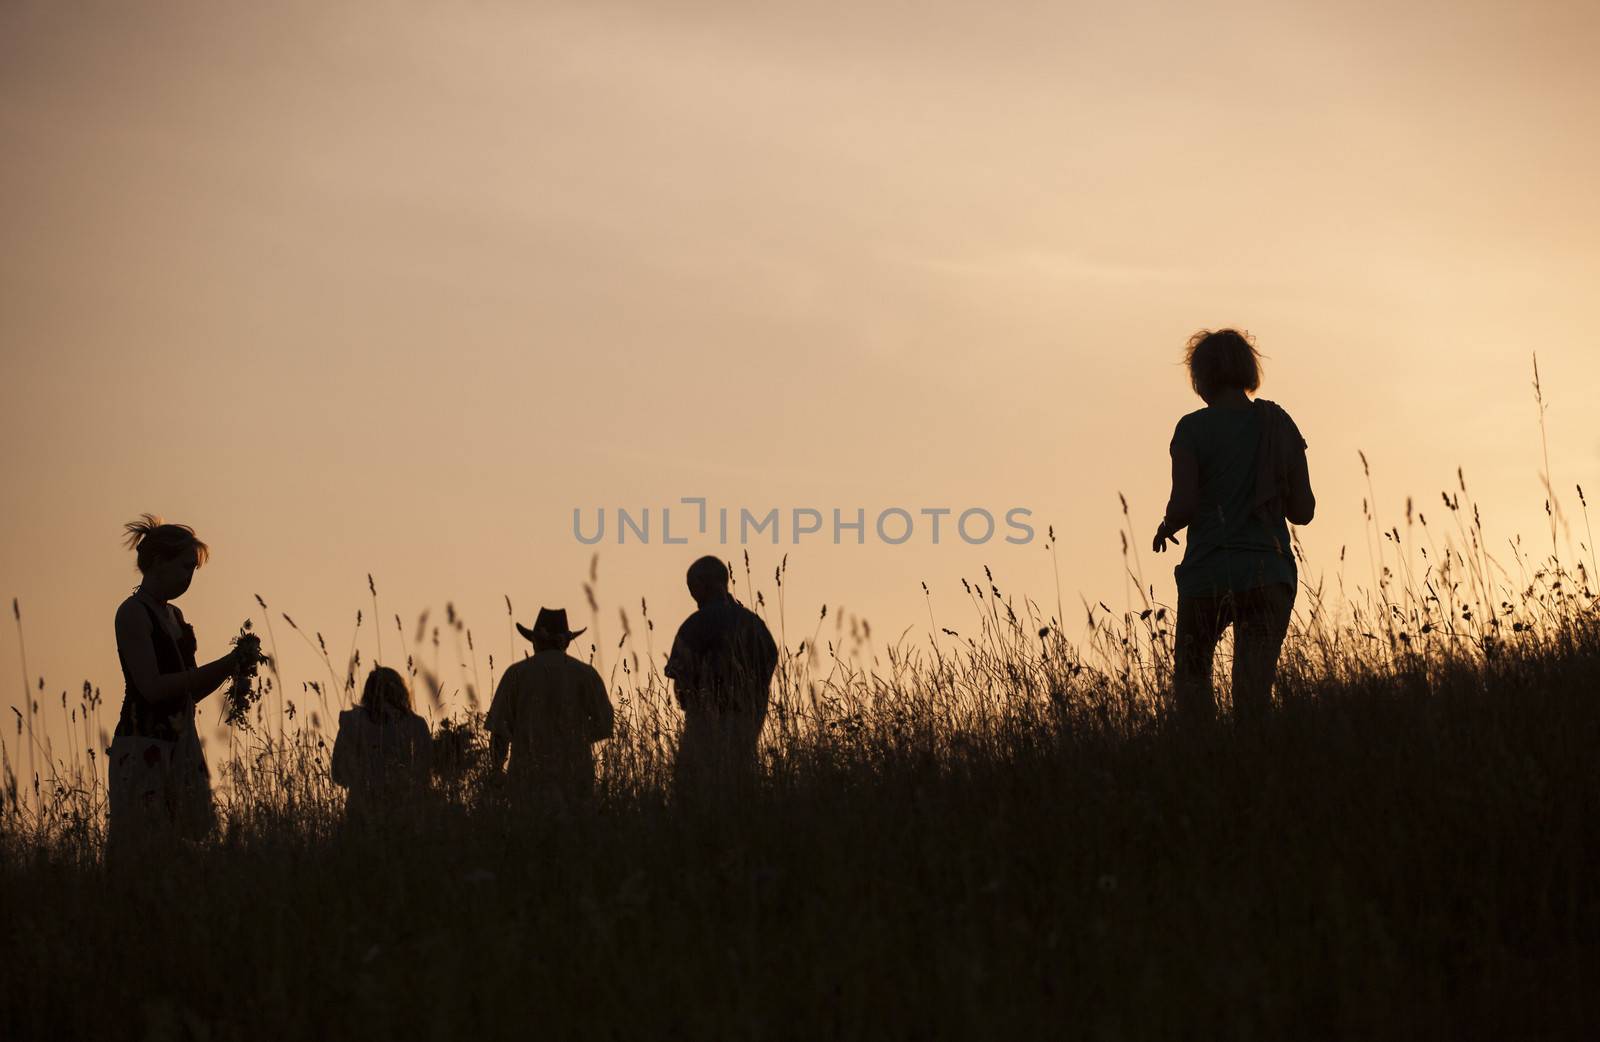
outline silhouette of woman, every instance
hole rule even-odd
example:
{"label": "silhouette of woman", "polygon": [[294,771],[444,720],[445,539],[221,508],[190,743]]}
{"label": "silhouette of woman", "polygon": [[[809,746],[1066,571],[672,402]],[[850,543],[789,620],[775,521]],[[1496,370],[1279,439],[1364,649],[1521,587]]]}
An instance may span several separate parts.
{"label": "silhouette of woman", "polygon": [[370,821],[416,798],[427,788],[431,759],[431,734],[427,722],[413,711],[410,693],[401,675],[390,667],[377,666],[369,672],[358,707],[341,712],[331,763],[332,781],[347,788],[347,822]]}
{"label": "silhouette of woman", "polygon": [[1233,703],[1236,720],[1260,719],[1270,704],[1278,657],[1290,622],[1298,579],[1286,521],[1300,526],[1311,522],[1315,508],[1302,437],[1290,416],[1273,402],[1250,398],[1261,383],[1260,356],[1248,335],[1232,329],[1198,332],[1186,343],[1185,360],[1193,388],[1207,406],[1180,418],[1171,440],[1172,488],[1166,512],[1152,544],[1158,554],[1185,526],[1189,530],[1187,550],[1175,570],[1179,597],[1175,639],[1175,701],[1179,716],[1191,722],[1210,720],[1215,714],[1212,673],[1215,649],[1226,626],[1234,625]]}
{"label": "silhouette of woman", "polygon": [[117,647],[125,682],[124,699],[109,756],[108,848],[118,848],[137,835],[160,840],[205,838],[216,824],[209,776],[196,726],[196,705],[245,664],[240,649],[197,667],[195,631],[172,601],[188,590],[196,569],[207,560],[210,551],[189,526],[164,523],[159,516],[146,514],[125,526],[127,548],[135,551],[142,582],[119,606],[114,619]]}

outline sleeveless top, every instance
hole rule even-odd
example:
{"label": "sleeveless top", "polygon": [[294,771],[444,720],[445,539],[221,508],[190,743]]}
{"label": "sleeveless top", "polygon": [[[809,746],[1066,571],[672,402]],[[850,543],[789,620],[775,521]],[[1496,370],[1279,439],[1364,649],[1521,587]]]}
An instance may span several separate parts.
{"label": "sleeveless top", "polygon": [[[125,693],[119,720],[114,733],[170,741],[179,741],[181,728],[192,728],[195,709],[191,699],[181,696],[154,703],[147,701],[137,689],[128,671],[126,661],[119,646],[119,657],[125,680]],[[159,673],[163,675],[196,669],[197,643],[193,627],[185,621],[180,610],[173,606],[182,638],[176,640],[161,622],[152,606],[140,599],[152,623],[152,639]]]}

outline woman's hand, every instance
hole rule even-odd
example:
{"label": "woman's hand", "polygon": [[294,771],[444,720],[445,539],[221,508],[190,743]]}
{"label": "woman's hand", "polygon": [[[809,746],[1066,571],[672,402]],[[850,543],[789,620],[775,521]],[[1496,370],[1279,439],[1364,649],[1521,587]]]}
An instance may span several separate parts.
{"label": "woman's hand", "polygon": [[261,649],[259,640],[252,636],[248,637],[241,637],[225,657],[231,662],[235,670],[247,670],[267,660]]}
{"label": "woman's hand", "polygon": [[1168,522],[1164,519],[1159,525],[1154,537],[1152,547],[1154,552],[1161,553],[1166,550],[1168,541],[1176,545],[1178,541],[1175,534],[1176,529],[1169,526]]}

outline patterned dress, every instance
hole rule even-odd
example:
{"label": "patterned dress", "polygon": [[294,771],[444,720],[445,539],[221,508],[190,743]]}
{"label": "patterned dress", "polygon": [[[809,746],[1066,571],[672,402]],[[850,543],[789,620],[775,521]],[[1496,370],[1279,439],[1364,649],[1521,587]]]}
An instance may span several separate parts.
{"label": "patterned dress", "polygon": [[[119,845],[135,837],[205,839],[217,825],[208,768],[199,741],[194,700],[186,695],[153,703],[138,691],[129,673],[125,656],[119,647],[125,682],[125,695],[110,752],[108,845]],[[149,603],[139,600],[150,618],[155,655],[161,675],[196,669],[197,644],[194,631],[176,607],[172,606],[181,635],[176,640]]]}

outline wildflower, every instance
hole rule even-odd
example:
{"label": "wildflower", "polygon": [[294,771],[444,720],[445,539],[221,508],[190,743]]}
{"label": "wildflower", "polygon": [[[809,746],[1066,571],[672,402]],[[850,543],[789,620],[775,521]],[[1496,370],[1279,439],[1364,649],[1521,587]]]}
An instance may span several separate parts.
{"label": "wildflower", "polygon": [[224,722],[233,726],[247,726],[248,712],[261,696],[261,691],[256,682],[258,664],[264,660],[259,637],[251,631],[251,622],[247,619],[242,625],[238,635],[232,638],[230,643],[242,651],[225,700]]}

